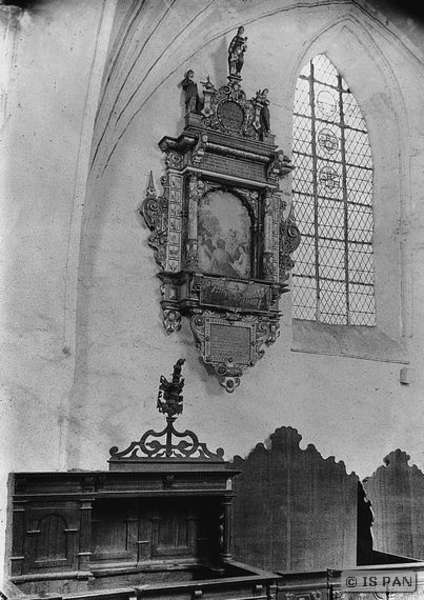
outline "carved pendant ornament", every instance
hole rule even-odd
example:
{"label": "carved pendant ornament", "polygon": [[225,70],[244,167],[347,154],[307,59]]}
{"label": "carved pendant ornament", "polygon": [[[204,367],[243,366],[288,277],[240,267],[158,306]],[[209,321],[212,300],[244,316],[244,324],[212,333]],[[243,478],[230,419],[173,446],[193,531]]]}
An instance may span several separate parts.
{"label": "carved pendant ornament", "polygon": [[268,89],[259,90],[254,98],[248,99],[241,87],[241,70],[248,45],[241,26],[228,49],[228,82],[217,90],[208,76],[202,84],[204,92],[200,98],[193,71],[189,70],[180,84],[185,94],[185,126],[178,138],[165,137],[158,143],[165,156],[165,173],[161,180],[164,192],[157,194],[151,172],[141,212],[151,232],[148,240],[160,268],[163,320],[166,332],[170,334],[180,329],[182,316],[187,316],[199,350],[205,363],[213,369],[226,390],[231,393],[240,383],[240,377],[248,366],[252,366],[263,356],[265,347],[275,342],[279,334],[279,298],[288,288],[289,271],[293,266],[291,255],[300,244],[300,233],[290,209],[288,215],[279,182],[292,170],[289,158],[275,145],[275,136],[271,133]]}

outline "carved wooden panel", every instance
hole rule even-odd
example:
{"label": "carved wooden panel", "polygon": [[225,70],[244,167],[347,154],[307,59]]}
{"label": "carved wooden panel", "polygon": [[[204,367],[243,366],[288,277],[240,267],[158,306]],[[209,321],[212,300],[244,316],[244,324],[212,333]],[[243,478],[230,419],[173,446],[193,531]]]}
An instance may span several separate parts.
{"label": "carved wooden panel", "polygon": [[152,558],[169,558],[175,556],[183,556],[187,557],[194,556],[196,552],[197,522],[198,517],[190,502],[185,503],[178,498],[171,506],[167,503],[160,502],[156,504],[152,511],[151,523],[152,533],[152,543],[151,554]]}
{"label": "carved wooden panel", "polygon": [[191,559],[204,559],[213,563],[217,561],[221,550],[218,533],[220,515],[216,503],[206,499],[185,497],[170,500],[161,498],[127,499],[125,503],[116,499],[110,500],[102,499],[94,503],[92,526],[93,532],[93,551],[91,562],[99,567],[112,563],[133,564],[147,560],[167,560],[175,557]]}
{"label": "carved wooden panel", "polygon": [[131,561],[136,562],[138,554],[138,538],[139,504],[137,500],[129,499],[124,503],[116,499],[112,500],[102,500],[94,503],[93,517],[92,522],[92,533],[93,539],[92,543],[93,551],[92,562],[107,561]]}
{"label": "carved wooden panel", "polygon": [[67,527],[65,519],[59,515],[52,514],[42,518],[39,523],[39,535],[37,540],[38,550],[37,554],[39,562],[54,562],[66,560],[68,556],[68,547],[66,531]]}
{"label": "carved wooden panel", "polygon": [[271,446],[268,450],[263,444],[258,444],[246,459],[234,458],[234,466],[243,472],[234,481],[236,496],[234,502],[233,553],[236,559],[275,571],[298,571],[326,569],[330,567],[339,568],[356,564],[357,520],[357,500],[358,478],[355,474],[348,475],[342,462],[336,463],[333,457],[324,459],[312,444],[303,451],[299,446],[302,437],[292,427],[281,427],[271,437]]}
{"label": "carved wooden panel", "polygon": [[410,456],[398,449],[384,458],[385,466],[380,466],[373,475],[365,480],[364,484],[368,497],[371,502],[374,514],[373,534],[374,540],[374,549],[383,552],[424,560],[424,474],[417,466],[408,464]]}
{"label": "carved wooden panel", "polygon": [[77,552],[79,533],[79,524],[77,520],[78,513],[72,502],[60,507],[52,503],[43,502],[34,504],[28,509],[24,533],[25,570],[36,572],[40,570],[69,570],[76,567],[77,561]]}

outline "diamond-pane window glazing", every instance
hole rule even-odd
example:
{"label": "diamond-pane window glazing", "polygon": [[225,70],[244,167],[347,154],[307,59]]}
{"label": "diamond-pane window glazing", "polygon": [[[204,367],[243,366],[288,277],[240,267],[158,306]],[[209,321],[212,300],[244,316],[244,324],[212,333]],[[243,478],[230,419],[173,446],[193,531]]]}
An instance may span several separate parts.
{"label": "diamond-pane window glazing", "polygon": [[297,219],[302,235],[302,242],[296,253],[293,274],[293,314],[295,318],[313,320],[334,324],[375,326],[375,300],[374,293],[372,192],[373,172],[372,156],[365,121],[358,105],[348,86],[326,55],[318,55],[303,68],[298,79],[295,95],[293,129],[293,160],[295,167],[293,178],[293,197]]}

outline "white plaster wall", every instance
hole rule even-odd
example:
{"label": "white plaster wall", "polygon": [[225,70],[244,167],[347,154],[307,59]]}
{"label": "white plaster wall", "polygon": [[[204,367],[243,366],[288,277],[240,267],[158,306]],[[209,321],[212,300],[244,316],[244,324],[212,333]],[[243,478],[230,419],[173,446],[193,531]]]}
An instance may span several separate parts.
{"label": "white plaster wall", "polygon": [[[260,87],[270,87],[272,127],[282,148],[290,149],[292,98],[296,76],[304,62],[319,52],[327,52],[352,88],[367,117],[376,168],[376,265],[378,321],[388,337],[401,345],[406,343],[404,331],[421,340],[423,332],[415,328],[410,303],[411,263],[403,261],[411,241],[403,226],[412,210],[409,174],[414,140],[419,140],[424,125],[416,107],[422,92],[422,68],[404,38],[392,32],[351,2],[324,3],[254,2],[239,12],[234,6],[224,15],[228,3],[214,3],[214,12],[208,12],[208,3],[197,3],[198,14],[188,9],[194,5],[180,0],[168,13],[152,3],[140,24],[143,31],[116,61],[115,84],[110,73],[97,124],[93,149],[95,163],[87,193],[79,301],[78,330],[79,355],[70,413],[78,416],[69,432],[69,465],[80,467],[104,467],[108,448],[115,444],[122,448],[148,428],[162,426],[154,404],[160,374],[169,375],[177,358],[187,357],[184,417],[180,424],[195,429],[212,448],[223,445],[228,456],[244,454],[281,424],[298,427],[306,443],[314,443],[325,456],[334,455],[363,476],[372,472],[388,451],[401,445],[423,466],[424,455],[416,432],[421,423],[419,386],[415,383],[399,385],[400,366],[381,353],[382,362],[291,353],[290,298],[284,298],[281,339],[267,351],[261,363],[244,374],[241,385],[233,395],[228,395],[200,362],[187,322],[181,332],[168,337],[161,326],[157,269],[147,241],[148,233],[137,214],[152,168],[158,190],[164,162],[156,143],[165,135],[177,135],[182,125],[182,101],[179,83],[188,67],[194,69],[197,81],[209,74],[216,85],[226,82],[226,48],[235,28],[243,22],[250,41],[243,71],[243,86],[250,96]],[[408,351],[413,365],[422,357],[410,342]]]}
{"label": "white plaster wall", "polygon": [[78,215],[83,205],[95,112],[99,94],[104,61],[113,17],[113,4],[98,0],[89,3],[48,0],[29,12],[1,6],[2,36],[8,42],[3,48],[3,66],[8,69],[7,84],[4,88],[0,159],[1,169],[1,247],[0,256],[1,300],[0,317],[2,369],[1,382],[1,471],[0,484],[2,541],[5,524],[6,477],[10,471],[66,469],[63,449],[63,435],[66,428],[68,395],[73,383],[75,347],[75,319],[80,230]]}
{"label": "white plaster wall", "polygon": [[[160,374],[169,375],[177,358],[185,356],[185,404],[179,427],[193,429],[213,449],[223,445],[227,456],[244,455],[281,425],[297,426],[306,443],[314,443],[324,456],[334,455],[362,477],[371,473],[389,451],[401,446],[422,469],[424,460],[419,433],[424,425],[421,404],[424,316],[422,172],[424,126],[420,106],[424,91],[422,67],[407,39],[353,2],[227,1],[119,2],[115,25],[112,31],[114,2],[49,0],[21,20],[2,141],[2,284],[1,335],[3,366],[3,471],[105,468],[109,446],[124,447],[148,428],[163,426],[155,405]],[[281,336],[257,366],[247,371],[235,393],[229,396],[202,364],[186,322],[181,332],[167,336],[161,323],[157,269],[138,210],[144,196],[149,170],[153,170],[158,191],[164,162],[157,143],[163,135],[177,135],[182,125],[183,102],[178,84],[189,67],[195,71],[197,82],[208,74],[216,85],[225,83],[227,44],[240,23],[245,25],[249,41],[242,81],[248,96],[265,87],[270,87],[272,128],[281,147],[290,152],[292,98],[297,72],[317,52],[327,52],[354,91],[367,119],[376,167],[376,265],[379,325],[394,342],[405,345],[416,376],[408,386],[399,385],[400,363],[342,358],[291,351],[290,297],[284,297]],[[90,141],[99,98],[101,102],[94,130],[91,171],[88,179]],[[100,80],[111,30],[110,56],[99,97]]]}

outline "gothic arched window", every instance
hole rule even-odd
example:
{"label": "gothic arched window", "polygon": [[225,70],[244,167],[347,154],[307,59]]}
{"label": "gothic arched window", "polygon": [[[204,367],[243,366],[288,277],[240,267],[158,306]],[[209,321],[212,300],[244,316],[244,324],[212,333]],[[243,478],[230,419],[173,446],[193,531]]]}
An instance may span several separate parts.
{"label": "gothic arched window", "polygon": [[295,256],[295,266],[293,270],[293,317],[343,325],[375,325],[374,275],[372,242],[373,234],[372,193],[373,169],[371,152],[366,125],[356,101],[343,78],[325,55],[318,55],[303,68],[299,76],[295,93],[293,139],[293,196],[297,221],[302,234],[302,242]]}

